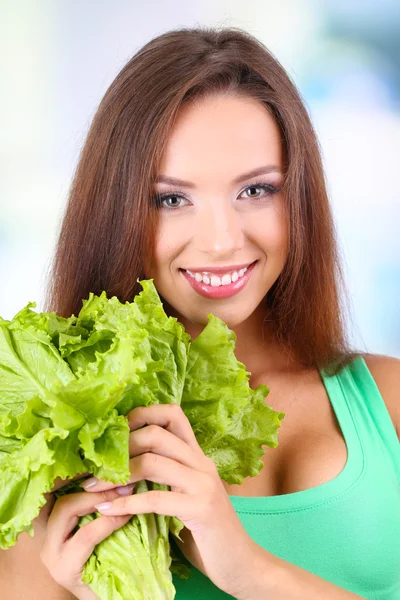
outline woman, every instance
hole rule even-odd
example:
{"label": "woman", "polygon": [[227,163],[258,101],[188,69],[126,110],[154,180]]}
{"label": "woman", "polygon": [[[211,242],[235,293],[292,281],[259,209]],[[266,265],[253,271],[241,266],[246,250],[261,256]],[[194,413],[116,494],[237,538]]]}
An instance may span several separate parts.
{"label": "woman", "polygon": [[[18,564],[29,565],[29,598],[96,598],[80,580],[82,569],[94,546],[136,513],[154,512],[178,516],[186,526],[179,549],[194,567],[188,582],[174,577],[178,598],[301,599],[400,598],[400,490],[399,411],[400,361],[391,357],[362,354],[351,349],[347,340],[341,299],[343,280],[317,140],[302,100],[282,67],[258,40],[236,28],[218,30],[203,28],[171,31],[147,43],[124,67],[109,88],[96,113],[78,165],[60,235],[52,273],[52,287],[47,308],[65,316],[79,313],[83,297],[105,290],[124,302],[140,291],[137,279],[153,278],[167,313],[179,318],[193,338],[203,329],[210,311],[225,321],[237,334],[236,356],[251,373],[250,386],[269,385],[268,405],[285,414],[276,450],[267,449],[261,474],[238,485],[226,485],[198,445],[188,421],[178,406],[159,405],[135,409],[129,416],[132,483],[144,479],[170,485],[172,491],[134,495],[132,485],[122,488],[90,479],[84,492],[49,501],[38,519],[33,540],[23,536],[7,554],[9,600],[24,592],[16,583]],[[73,533],[79,515],[93,512],[95,505],[104,516]]]}

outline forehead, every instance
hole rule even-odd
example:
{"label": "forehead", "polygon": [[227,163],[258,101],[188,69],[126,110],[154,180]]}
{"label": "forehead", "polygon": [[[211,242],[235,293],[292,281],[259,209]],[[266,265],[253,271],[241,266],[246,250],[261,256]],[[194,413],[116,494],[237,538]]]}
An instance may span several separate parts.
{"label": "forehead", "polygon": [[159,173],[193,181],[200,181],[205,175],[209,178],[214,176],[219,179],[226,177],[232,180],[237,174],[252,170],[262,165],[274,165],[282,168],[282,152],[281,131],[274,118],[262,104],[253,99],[238,97],[218,96],[202,100],[192,105],[184,106],[179,114],[169,138]]}

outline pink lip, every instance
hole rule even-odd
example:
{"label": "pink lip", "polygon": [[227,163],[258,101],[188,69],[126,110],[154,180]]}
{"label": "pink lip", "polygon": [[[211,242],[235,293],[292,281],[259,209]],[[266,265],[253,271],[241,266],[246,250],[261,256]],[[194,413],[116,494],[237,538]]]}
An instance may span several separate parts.
{"label": "pink lip", "polygon": [[211,266],[203,267],[198,267],[186,269],[194,273],[202,273],[223,274],[232,272],[236,271],[237,272],[242,269],[247,267],[252,263],[248,262],[241,265],[235,265],[223,267],[215,267]]}
{"label": "pink lip", "polygon": [[[189,275],[185,270],[181,270],[182,274],[195,291],[202,296],[211,299],[221,299],[230,297],[234,295],[244,288],[250,278],[257,261],[256,261],[250,265],[244,275],[237,280],[228,285],[215,287],[203,282],[197,282],[195,278]],[[213,274],[219,271],[213,270]]]}

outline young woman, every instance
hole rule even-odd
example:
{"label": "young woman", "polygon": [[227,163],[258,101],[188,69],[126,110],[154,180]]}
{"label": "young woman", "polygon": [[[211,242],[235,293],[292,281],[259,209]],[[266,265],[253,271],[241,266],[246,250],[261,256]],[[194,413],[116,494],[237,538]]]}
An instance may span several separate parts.
{"label": "young woman", "polygon": [[[55,501],[52,496],[37,520],[34,539],[25,536],[1,557],[6,571],[1,584],[9,600],[28,595],[32,599],[96,598],[81,581],[82,568],[95,545],[137,513],[153,512],[177,516],[186,524],[180,550],[193,566],[190,580],[174,579],[178,599],[335,599],[393,600],[400,597],[400,456],[398,433],[400,426],[400,360],[357,352],[349,346],[345,332],[343,279],[317,140],[302,100],[282,67],[260,42],[242,30],[200,28],[171,31],[147,43],[118,74],[98,108],[80,158],[58,242],[47,309],[65,316],[79,313],[83,297],[105,290],[125,303],[141,290],[136,279],[153,278],[167,313],[179,318],[193,338],[203,329],[210,311],[225,321],[237,334],[236,356],[252,372],[250,386],[269,385],[268,405],[286,414],[279,433],[279,447],[265,452],[261,474],[238,485],[226,485],[198,445],[188,420],[178,406],[158,405],[136,409],[129,415],[132,483],[144,479],[171,485],[171,491],[134,495],[131,486],[124,488],[89,479],[86,490]],[[95,506],[105,515],[71,535],[79,516],[94,511]]]}

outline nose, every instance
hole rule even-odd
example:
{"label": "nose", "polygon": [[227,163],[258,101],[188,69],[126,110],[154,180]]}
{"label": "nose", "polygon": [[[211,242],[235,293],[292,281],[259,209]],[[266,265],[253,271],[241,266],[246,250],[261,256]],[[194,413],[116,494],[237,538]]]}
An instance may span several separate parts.
{"label": "nose", "polygon": [[219,258],[221,259],[228,258],[243,247],[244,241],[243,223],[240,215],[230,203],[221,202],[215,201],[204,207],[198,220],[197,236],[197,244],[199,250],[212,256],[214,259]]}

